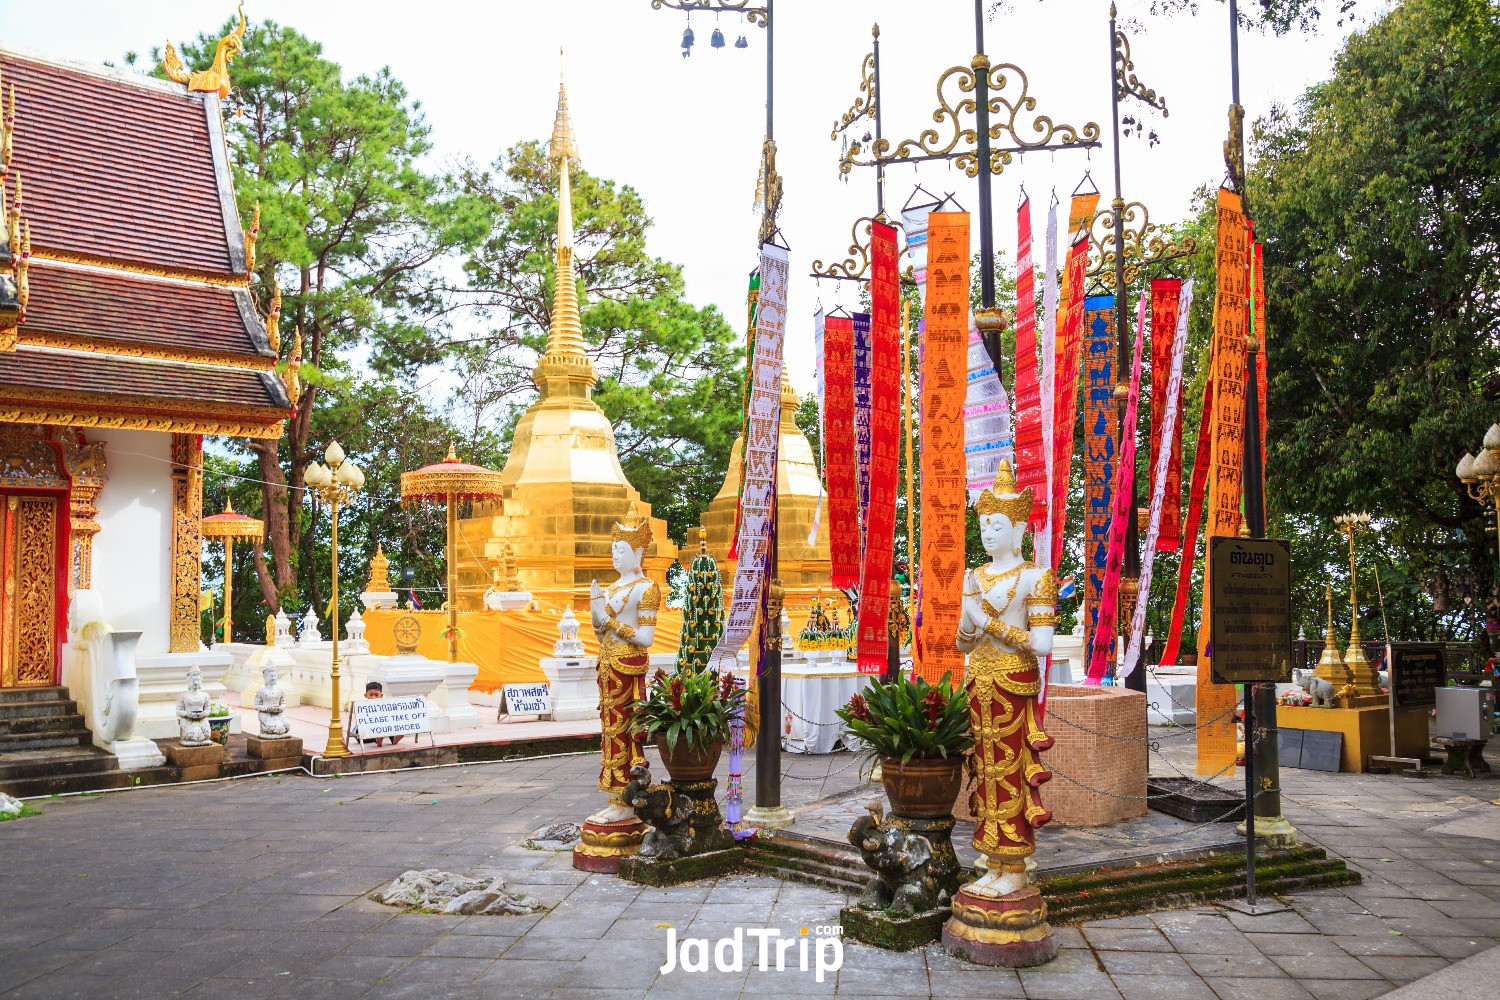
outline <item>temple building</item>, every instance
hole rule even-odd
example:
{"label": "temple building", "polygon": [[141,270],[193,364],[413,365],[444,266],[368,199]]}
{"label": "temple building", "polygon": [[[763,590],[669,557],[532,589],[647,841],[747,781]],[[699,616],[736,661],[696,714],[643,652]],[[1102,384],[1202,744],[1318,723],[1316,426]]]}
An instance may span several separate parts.
{"label": "temple building", "polygon": [[650,508],[626,479],[617,453],[612,424],[590,394],[598,379],[583,339],[575,272],[570,170],[578,158],[564,89],[561,84],[550,153],[559,165],[557,260],[547,349],[532,373],[540,395],[518,419],[508,460],[500,475],[505,497],[499,502],[475,503],[473,516],[461,522],[459,601],[464,610],[480,610],[483,592],[491,585],[491,569],[509,544],[520,586],[547,605],[587,608],[591,580],[612,581],[611,530],[634,500],[651,524],[653,541],[645,556],[645,573],[665,588],[667,568],[678,554],[662,519],[650,517]]}
{"label": "temple building", "polygon": [[0,141],[0,337],[0,704],[24,699],[27,711],[0,713],[0,778],[10,750],[63,749],[86,757],[90,742],[121,757],[119,767],[145,767],[162,759],[150,739],[178,734],[173,706],[189,667],[199,667],[213,693],[229,658],[200,644],[202,463],[204,436],[278,437],[292,408],[286,380],[296,381],[296,358],[278,375],[278,337],[258,317],[248,286],[253,237],[241,229],[219,104],[227,56],[239,51],[244,23],[220,47],[221,57],[188,85],[0,49],[5,115]]}
{"label": "temple building", "polygon": [[[779,527],[777,539],[778,574],[786,589],[786,607],[793,617],[799,617],[819,591],[832,595],[827,502],[809,441],[794,421],[799,399],[783,375],[777,477]],[[726,595],[732,591],[735,563],[727,557],[735,526],[744,442],[742,435],[734,441],[724,483],[702,517],[700,526],[707,530],[709,552],[719,564]],[[816,517],[819,524],[814,545],[807,544]],[[681,564],[687,569],[693,554],[684,552]],[[824,510],[816,515],[821,501]]]}

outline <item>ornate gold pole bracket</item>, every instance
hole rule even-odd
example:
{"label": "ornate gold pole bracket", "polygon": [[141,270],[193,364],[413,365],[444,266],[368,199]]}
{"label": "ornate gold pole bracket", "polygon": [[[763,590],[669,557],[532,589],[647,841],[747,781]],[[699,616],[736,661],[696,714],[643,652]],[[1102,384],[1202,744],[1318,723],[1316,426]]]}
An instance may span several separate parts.
{"label": "ornate gold pole bracket", "polygon": [[[1014,159],[1012,154],[1067,149],[1089,149],[1101,147],[1099,124],[1090,121],[1080,128],[1034,113],[1038,101],[1029,91],[1029,81],[1021,67],[1008,63],[991,65],[986,55],[976,55],[969,66],[953,66],[941,74],[936,87],[939,106],[931,115],[937,126],[894,144],[884,138],[875,141],[867,152],[860,142],[852,142],[840,161],[841,175],[857,167],[951,159],[970,177],[978,176],[977,128],[967,120],[977,114],[977,104],[973,96],[980,73],[985,73],[991,96],[987,104],[992,120],[988,136],[993,140],[1009,139],[1012,145],[991,147],[988,170],[997,175]],[[950,96],[950,80],[957,92]]]}
{"label": "ornate gold pole bracket", "polygon": [[[1141,202],[1130,202],[1123,209],[1123,241],[1125,261],[1125,279],[1127,286],[1133,285],[1149,266],[1192,255],[1198,250],[1196,238],[1186,235],[1176,238],[1162,234],[1155,223],[1150,222],[1147,208]],[[1112,286],[1116,259],[1115,209],[1111,208],[1096,213],[1090,224],[1089,236],[1091,247],[1087,274],[1090,279]]]}
{"label": "ornate gold pole bracket", "polygon": [[830,134],[830,140],[836,140],[838,136],[863,119],[874,119],[877,99],[875,77],[875,62],[874,51],[865,54],[861,67],[861,79],[856,96],[850,107],[834,124]]}
{"label": "ornate gold pole bracket", "polygon": [[767,8],[750,6],[750,0],[717,0],[713,2],[700,0],[651,0],[651,9],[656,10],[666,9],[690,12],[723,12],[744,15],[749,23],[763,28],[767,26]]}
{"label": "ornate gold pole bracket", "polygon": [[[846,251],[850,256],[843,260],[826,264],[820,259],[813,261],[810,277],[865,282],[869,280],[870,253],[870,240],[873,223],[878,222],[893,225],[900,229],[900,225],[884,218],[867,216],[857,219],[851,228],[851,243]],[[912,267],[908,266],[900,275],[901,284],[915,287],[916,283]],[[903,246],[901,254],[905,254],[907,249]]]}
{"label": "ornate gold pole bracket", "polygon": [[1131,56],[1129,39],[1123,31],[1117,29],[1115,33],[1114,61],[1115,85],[1118,99],[1123,100],[1133,97],[1145,104],[1160,111],[1164,117],[1170,117],[1164,97],[1159,97],[1156,91],[1143,85],[1136,74]]}

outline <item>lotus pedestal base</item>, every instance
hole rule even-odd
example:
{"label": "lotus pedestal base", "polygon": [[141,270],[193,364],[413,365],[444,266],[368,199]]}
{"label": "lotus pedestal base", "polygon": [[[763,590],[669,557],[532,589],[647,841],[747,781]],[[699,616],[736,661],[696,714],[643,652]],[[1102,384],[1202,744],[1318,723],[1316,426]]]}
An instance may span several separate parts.
{"label": "lotus pedestal base", "polygon": [[636,855],[648,826],[636,818],[632,817],[615,823],[602,824],[586,821],[582,824],[579,844],[573,852],[573,865],[576,869],[596,873],[617,874],[623,859]]}
{"label": "lotus pedestal base", "polygon": [[1051,927],[1046,921],[1046,907],[1039,889],[1031,885],[1002,897],[991,897],[971,893],[967,886],[954,898],[952,915],[942,929],[943,950],[954,957],[977,964],[998,967],[1022,968],[1043,965],[1057,957],[1058,945]]}

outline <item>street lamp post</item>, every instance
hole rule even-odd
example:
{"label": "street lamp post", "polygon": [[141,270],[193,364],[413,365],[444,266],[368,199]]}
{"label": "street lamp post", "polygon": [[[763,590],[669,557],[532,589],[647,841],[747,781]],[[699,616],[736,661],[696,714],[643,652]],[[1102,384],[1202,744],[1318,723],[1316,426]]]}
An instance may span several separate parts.
{"label": "street lamp post", "polygon": [[340,709],[340,679],[338,597],[338,522],[339,508],[352,500],[355,492],[364,485],[365,477],[362,471],[345,457],[344,451],[336,440],[328,445],[324,455],[327,465],[314,461],[307,468],[304,479],[307,486],[331,508],[331,586],[332,592],[331,615],[332,644],[330,719],[326,746],[322,756],[332,758],[348,756],[349,752],[345,744]]}
{"label": "street lamp post", "polygon": [[1485,434],[1478,457],[1467,452],[1457,465],[1456,474],[1466,487],[1469,496],[1477,502],[1494,508],[1496,518],[1497,540],[1497,557],[1500,557],[1500,423],[1492,425]]}

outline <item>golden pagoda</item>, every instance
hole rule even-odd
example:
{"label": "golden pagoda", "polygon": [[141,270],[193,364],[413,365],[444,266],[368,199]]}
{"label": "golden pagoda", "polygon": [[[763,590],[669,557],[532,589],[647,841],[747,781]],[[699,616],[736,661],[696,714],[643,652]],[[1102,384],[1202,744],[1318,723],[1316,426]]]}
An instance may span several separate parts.
{"label": "golden pagoda", "polygon": [[598,378],[583,340],[575,271],[570,169],[578,160],[564,86],[561,82],[550,155],[559,163],[557,258],[551,319],[546,350],[532,372],[540,395],[518,420],[509,457],[500,475],[503,500],[474,504],[473,516],[461,521],[460,533],[466,544],[459,545],[459,600],[461,609],[478,610],[498,559],[512,560],[521,586],[545,604],[587,609],[591,580],[612,581],[611,530],[634,500],[652,524],[653,543],[645,555],[644,572],[664,588],[666,569],[678,554],[662,519],[650,518],[650,508],[626,479],[618,457],[612,424],[590,394]]}
{"label": "golden pagoda", "polygon": [[[777,572],[786,589],[786,609],[795,616],[807,609],[820,590],[831,590],[831,566],[826,501],[810,443],[793,419],[800,401],[783,374],[777,477],[778,503]],[[708,549],[720,566],[727,596],[732,589],[735,564],[727,558],[735,523],[744,439],[740,435],[733,444],[725,481],[700,521],[707,534]],[[824,502],[814,546],[807,542],[820,501]],[[682,558],[684,569],[692,557],[685,553]]]}

